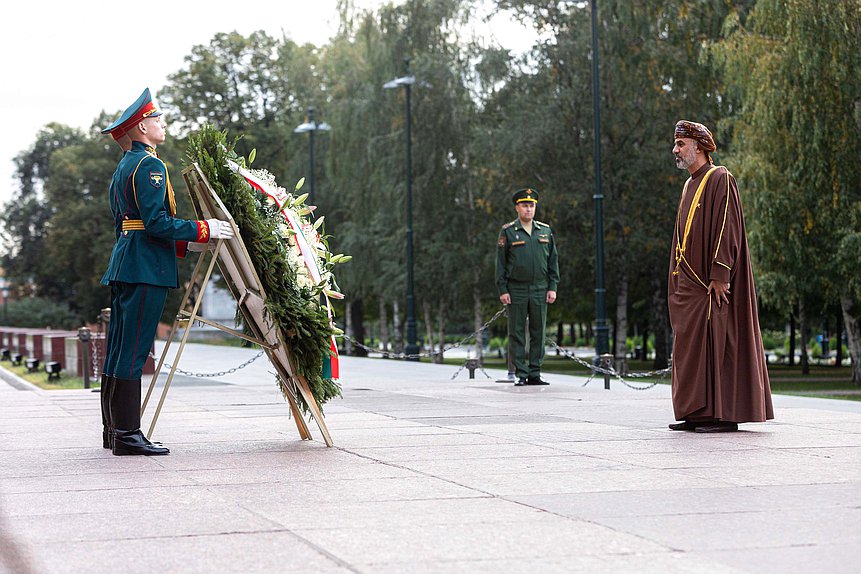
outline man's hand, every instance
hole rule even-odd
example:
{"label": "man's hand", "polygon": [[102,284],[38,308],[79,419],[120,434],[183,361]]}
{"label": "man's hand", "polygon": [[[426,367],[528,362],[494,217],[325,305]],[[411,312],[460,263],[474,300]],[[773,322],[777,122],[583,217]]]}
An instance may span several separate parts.
{"label": "man's hand", "polygon": [[206,220],[209,227],[210,235],[210,239],[230,239],[234,237],[234,232],[229,222],[215,219]]}
{"label": "man's hand", "polygon": [[710,297],[713,292],[718,307],[720,307],[723,302],[728,304],[729,302],[727,295],[730,295],[730,283],[724,283],[712,280],[708,287],[708,293]]}
{"label": "man's hand", "polygon": [[551,304],[555,302],[557,296],[556,291],[550,290],[548,290],[546,294],[546,303]]}
{"label": "man's hand", "polygon": [[500,296],[500,301],[501,301],[503,305],[509,305],[511,302],[511,298],[509,293],[505,293],[501,295]]}

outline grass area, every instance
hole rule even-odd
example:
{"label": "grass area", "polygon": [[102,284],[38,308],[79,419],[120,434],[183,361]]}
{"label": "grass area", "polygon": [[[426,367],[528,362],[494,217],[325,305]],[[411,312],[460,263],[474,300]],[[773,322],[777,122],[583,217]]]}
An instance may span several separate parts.
{"label": "grass area", "polygon": [[[0,367],[45,390],[84,389],[84,378],[69,376],[61,373],[61,379],[48,381],[48,374],[44,371],[44,367],[40,367],[40,371],[29,373],[25,365],[13,366],[5,361]],[[100,381],[91,379],[90,383],[92,388],[98,388],[100,385]]]}
{"label": "grass area", "polygon": [[[789,367],[785,365],[769,365],[769,376],[772,393],[861,401],[861,387],[854,385],[851,380],[851,372],[849,367],[811,366],[809,375],[802,375],[800,366]],[[578,363],[567,358],[547,355],[542,372],[570,375],[588,376],[589,370]],[[646,372],[654,370],[651,361],[629,361],[629,371],[634,372]],[[484,368],[507,369],[506,360],[494,356],[484,358]],[[661,377],[628,379],[631,383],[649,383],[657,381],[666,384],[670,384],[670,376],[666,375],[662,380]],[[446,358],[443,363],[458,367],[463,364],[463,359]]]}
{"label": "grass area", "polygon": [[772,390],[776,393],[805,396],[809,396],[861,401],[861,387],[854,385],[851,380],[851,372],[849,367],[811,366],[809,375],[802,375],[800,366],[791,367],[784,365],[769,365],[769,374]]}

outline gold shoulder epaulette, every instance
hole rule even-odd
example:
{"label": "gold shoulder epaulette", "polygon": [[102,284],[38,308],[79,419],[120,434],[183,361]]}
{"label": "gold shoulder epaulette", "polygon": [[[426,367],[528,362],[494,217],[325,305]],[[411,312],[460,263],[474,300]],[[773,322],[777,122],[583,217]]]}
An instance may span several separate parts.
{"label": "gold shoulder epaulette", "polygon": [[549,229],[549,225],[543,222],[536,220],[534,220],[534,223],[539,227],[548,227]]}
{"label": "gold shoulder epaulette", "polygon": [[514,225],[516,221],[517,220],[514,220],[503,225],[502,228],[503,230],[508,228]]}

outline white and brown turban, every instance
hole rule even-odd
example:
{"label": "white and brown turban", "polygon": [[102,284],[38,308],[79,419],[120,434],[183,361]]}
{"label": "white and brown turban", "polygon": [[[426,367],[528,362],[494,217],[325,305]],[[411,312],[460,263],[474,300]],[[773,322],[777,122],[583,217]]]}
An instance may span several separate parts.
{"label": "white and brown turban", "polygon": [[713,136],[709,129],[702,124],[685,120],[679,120],[675,126],[674,134],[674,138],[689,138],[695,140],[701,149],[706,153],[709,163],[714,163],[709,153],[716,150],[716,147]]}

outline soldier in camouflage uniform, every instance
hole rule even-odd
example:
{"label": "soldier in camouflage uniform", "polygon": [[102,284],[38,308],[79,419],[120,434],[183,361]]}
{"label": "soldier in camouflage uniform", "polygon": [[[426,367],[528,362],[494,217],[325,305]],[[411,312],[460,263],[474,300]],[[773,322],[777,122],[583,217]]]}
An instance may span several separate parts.
{"label": "soldier in camouflage uniform", "polygon": [[[510,349],[517,379],[515,385],[547,385],[540,375],[545,353],[545,335],[547,306],[555,301],[559,279],[558,256],[554,237],[550,226],[534,219],[539,193],[533,189],[520,189],[512,197],[519,218],[502,226],[497,243],[496,279],[501,302],[508,307],[508,316]],[[529,329],[530,345],[527,364],[526,338],[527,320]]]}

